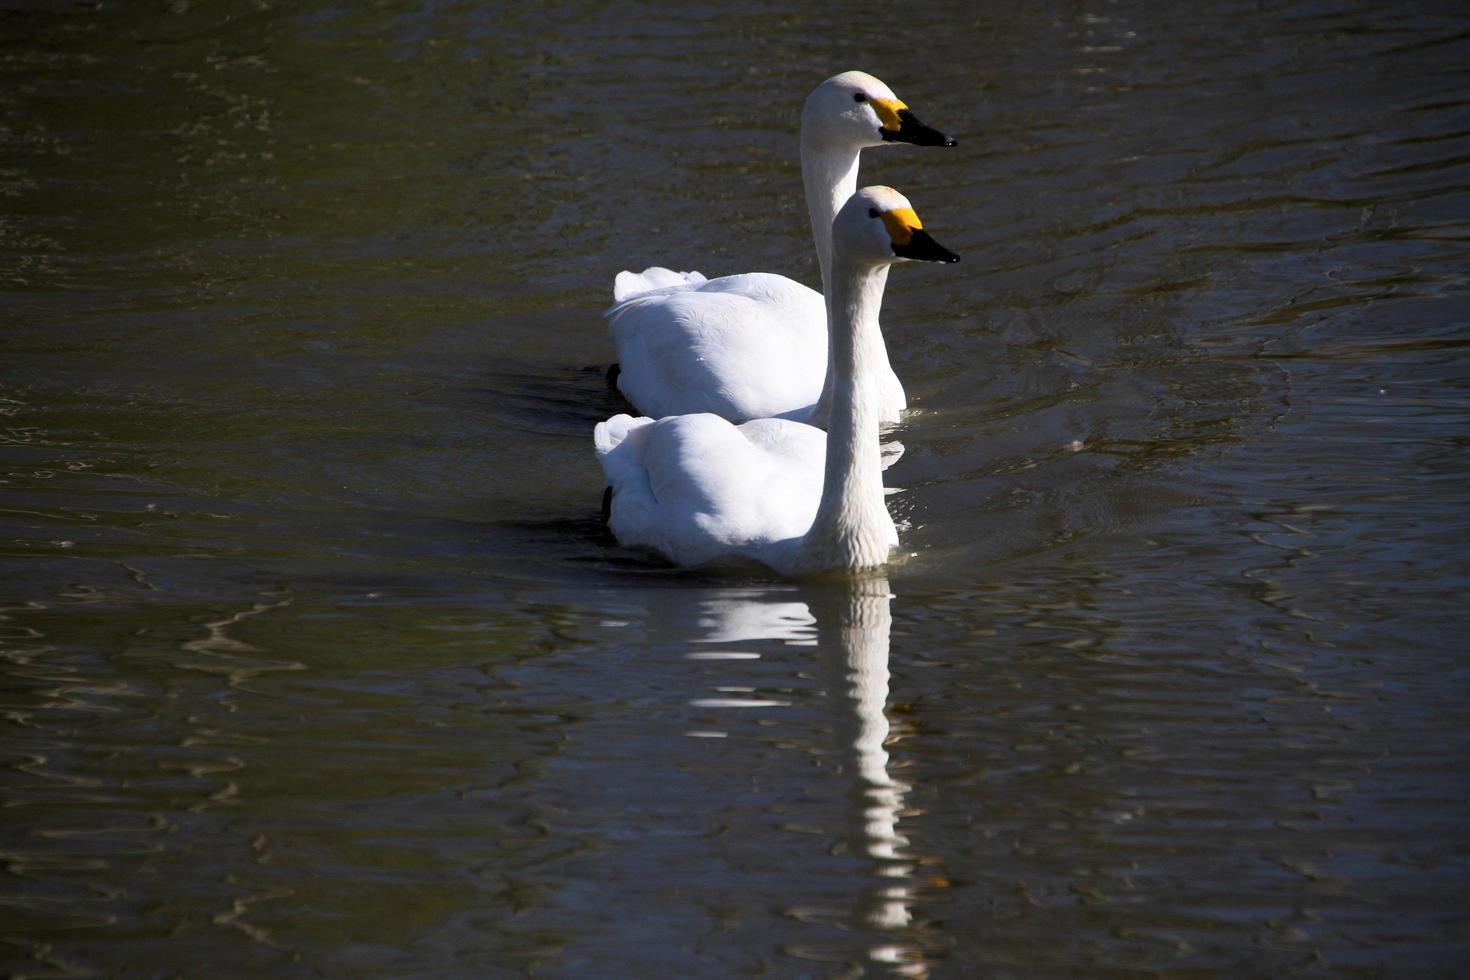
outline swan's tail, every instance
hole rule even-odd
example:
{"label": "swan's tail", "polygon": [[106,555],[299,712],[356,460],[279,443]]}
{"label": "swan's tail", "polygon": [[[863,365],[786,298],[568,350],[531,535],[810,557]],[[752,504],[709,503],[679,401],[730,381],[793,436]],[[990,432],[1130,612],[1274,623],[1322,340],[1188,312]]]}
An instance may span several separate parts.
{"label": "swan's tail", "polygon": [[603,515],[605,523],[621,543],[627,545],[648,544],[644,530],[657,526],[657,505],[642,458],[644,444],[654,423],[654,419],[618,414],[595,426],[594,443],[598,460],[604,471]]}
{"label": "swan's tail", "polygon": [[614,299],[617,304],[649,292],[674,287],[694,288],[704,284],[707,280],[705,276],[698,272],[677,272],[661,267],[650,267],[639,273],[624,270],[616,275],[614,286]]}
{"label": "swan's tail", "polygon": [[596,425],[594,429],[594,448],[601,464],[610,481],[614,481],[626,472],[638,466],[638,453],[644,437],[643,428],[652,424],[654,420],[646,417],[635,418],[625,414],[618,414]]}

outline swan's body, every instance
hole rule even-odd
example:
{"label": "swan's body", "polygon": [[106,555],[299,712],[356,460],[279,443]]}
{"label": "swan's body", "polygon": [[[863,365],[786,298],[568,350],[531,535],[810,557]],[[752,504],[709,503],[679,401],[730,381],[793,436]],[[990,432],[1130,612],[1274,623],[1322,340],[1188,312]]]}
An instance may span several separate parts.
{"label": "swan's body", "polygon": [[653,548],[680,565],[698,565],[726,555],[754,559],[785,575],[881,566],[899,539],[884,502],[878,439],[879,403],[873,350],[863,339],[875,331],[889,264],[904,257],[958,260],[927,237],[904,197],[887,188],[867,188],[852,197],[837,216],[828,307],[830,358],[833,368],[830,432],[786,419],[761,419],[738,425],[709,413],[679,415],[656,420],[620,415],[596,426],[594,442],[611,490],[609,526],[622,545]]}
{"label": "swan's body", "polygon": [[[827,316],[822,294],[784,276],[762,273],[707,279],[698,273],[677,273],[656,266],[639,273],[621,272],[614,285],[615,305],[606,312],[619,363],[618,387],[634,406],[648,416],[709,412],[734,421],[756,418],[785,418],[822,423],[825,419],[824,387],[827,383]],[[880,80],[861,72],[846,72],[825,81],[807,99],[802,114],[801,153],[806,199],[825,289],[830,264],[832,219],[856,188],[860,150],[888,142],[913,142],[923,145],[953,145],[954,141],[921,124]],[[897,421],[907,403],[876,324],[859,342],[869,347],[881,421]]]}
{"label": "swan's body", "polygon": [[596,427],[595,444],[613,492],[609,523],[621,544],[653,548],[680,566],[700,565],[726,555],[741,555],[782,571],[793,566],[800,541],[815,519],[822,488],[826,434],[812,426],[780,419],[760,419],[737,425],[710,413],[671,416],[658,420],[619,415]]}
{"label": "swan's body", "polygon": [[707,411],[728,419],[805,418],[821,394],[828,348],[822,295],[786,277],[761,272],[669,286],[631,296],[609,311],[610,328],[620,359],[619,387],[640,411],[654,418]]}

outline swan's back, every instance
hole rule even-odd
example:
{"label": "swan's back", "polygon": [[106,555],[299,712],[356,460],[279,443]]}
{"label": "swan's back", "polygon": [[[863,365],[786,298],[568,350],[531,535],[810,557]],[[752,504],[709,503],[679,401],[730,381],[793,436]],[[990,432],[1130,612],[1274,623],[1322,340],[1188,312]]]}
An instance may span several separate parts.
{"label": "swan's back", "polygon": [[775,419],[761,419],[738,426],[705,412],[654,420],[617,416],[597,426],[594,443],[613,492],[608,526],[623,545],[655,548],[681,565],[697,565],[724,555],[742,555],[779,568],[812,524],[821,495],[826,435],[811,426]]}
{"label": "swan's back", "polygon": [[[619,389],[641,412],[652,417],[709,412],[731,420],[758,418],[805,418],[820,396],[827,355],[826,312],[821,294],[781,275],[753,273],[696,282],[689,275],[648,269],[638,279],[618,277],[626,297],[608,310],[609,327],[620,358]],[[669,281],[668,276],[686,276],[680,281]]]}

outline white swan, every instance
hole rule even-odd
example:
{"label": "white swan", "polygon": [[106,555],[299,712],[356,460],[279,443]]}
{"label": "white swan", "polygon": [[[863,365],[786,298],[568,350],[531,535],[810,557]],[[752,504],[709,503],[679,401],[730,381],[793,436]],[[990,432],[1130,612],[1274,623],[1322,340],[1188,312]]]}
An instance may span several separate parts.
{"label": "white swan", "polygon": [[[826,410],[814,411],[823,400],[827,352],[826,313],[821,294],[785,276],[757,272],[708,280],[698,272],[680,273],[656,267],[639,274],[624,270],[614,281],[615,305],[606,312],[618,359],[617,387],[640,412],[654,418],[707,411],[731,420],[784,418],[821,423]],[[833,217],[856,189],[860,150],[890,142],[953,146],[956,141],[922,124],[882,81],[863,72],[848,71],[826,80],[806,99],[801,120],[801,157],[806,199],[825,292],[828,283]],[[877,324],[858,341],[869,353],[881,394],[880,421],[897,421],[906,404],[903,390],[889,363]]]}
{"label": "white swan", "polygon": [[656,420],[618,415],[595,427],[594,443],[609,486],[605,498],[609,527],[622,545],[653,548],[680,565],[697,565],[726,555],[752,558],[785,575],[880,566],[898,539],[885,505],[879,454],[880,399],[873,373],[884,364],[863,341],[878,330],[877,320],[889,266],[902,258],[955,262],[959,257],[932,240],[903,196],[887,187],[868,187],[853,195],[834,220],[828,303],[833,387],[829,433],[786,419],[762,419],[736,425],[714,414],[684,414]]}

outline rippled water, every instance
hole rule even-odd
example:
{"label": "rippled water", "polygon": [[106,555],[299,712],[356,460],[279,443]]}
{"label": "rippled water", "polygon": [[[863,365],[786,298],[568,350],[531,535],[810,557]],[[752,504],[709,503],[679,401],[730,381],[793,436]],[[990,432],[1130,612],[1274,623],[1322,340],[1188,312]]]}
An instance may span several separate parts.
{"label": "rippled water", "polygon": [[[1454,3],[908,5],[901,12],[809,5],[190,4],[19,3],[0,8],[0,749],[0,969],[13,976],[170,975],[779,976],[1448,975],[1470,960],[1466,564],[1470,479],[1470,15]],[[914,409],[896,434],[908,451],[888,475],[905,551],[886,576],[845,585],[780,583],[748,572],[678,572],[617,548],[602,533],[590,425],[621,408],[601,375],[611,351],[600,317],[617,270],[661,262],[715,274],[765,268],[816,281],[795,159],[794,120],[811,85],[849,66],[874,71],[960,148],[870,150],[863,179],[896,185],[964,263],[896,270],[884,313],[889,347]]]}

